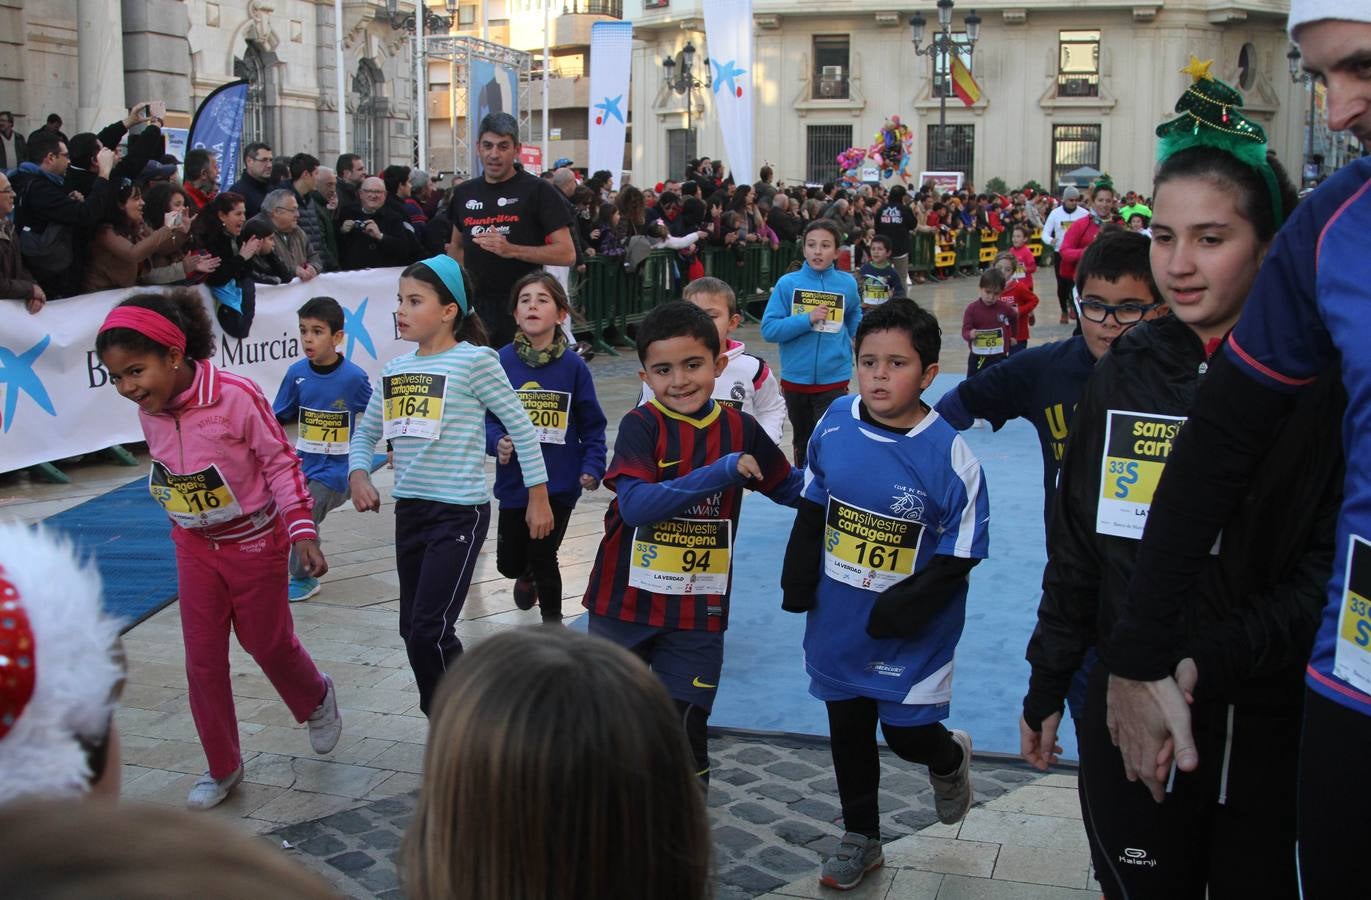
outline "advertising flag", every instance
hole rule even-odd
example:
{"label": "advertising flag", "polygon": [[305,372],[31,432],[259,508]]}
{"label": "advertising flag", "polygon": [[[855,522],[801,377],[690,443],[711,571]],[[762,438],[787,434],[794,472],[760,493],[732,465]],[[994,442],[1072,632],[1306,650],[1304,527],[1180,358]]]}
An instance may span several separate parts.
{"label": "advertising flag", "polygon": [[632,22],[603,21],[592,24],[590,51],[590,91],[588,173],[603,170],[616,173],[623,169],[631,58]]}
{"label": "advertising flag", "polygon": [[727,163],[738,183],[750,182],[756,175],[753,165],[754,138],[753,93],[753,16],[751,0],[704,0],[703,4],[712,80],[712,96],[724,145]]}
{"label": "advertising flag", "polygon": [[249,86],[247,80],[239,80],[224,85],[214,90],[199,106],[194,115],[187,142],[189,149],[210,149],[219,159],[220,176],[219,191],[227,191],[237,177],[242,141],[243,120]]}
{"label": "advertising flag", "polygon": [[469,65],[468,104],[467,120],[470,134],[471,173],[474,178],[484,172],[479,153],[479,126],[487,114],[505,112],[519,120],[518,99],[518,72],[515,67],[483,57],[472,55]]}
{"label": "advertising flag", "polygon": [[952,54],[951,59],[951,85],[954,94],[968,107],[973,106],[981,97],[981,91],[970,71],[962,62],[957,54]]}

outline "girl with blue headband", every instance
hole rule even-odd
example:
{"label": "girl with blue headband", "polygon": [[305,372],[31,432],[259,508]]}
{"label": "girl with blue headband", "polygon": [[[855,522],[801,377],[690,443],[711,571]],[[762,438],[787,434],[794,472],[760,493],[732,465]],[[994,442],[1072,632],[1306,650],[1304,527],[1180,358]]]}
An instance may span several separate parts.
{"label": "girl with blue headband", "polygon": [[553,523],[540,444],[528,415],[508,381],[478,316],[471,312],[466,274],[455,260],[441,254],[407,267],[400,276],[396,327],[399,337],[417,343],[416,351],[387,362],[351,441],[349,486],[358,511],[379,511],[381,499],[369,476],[374,447],[382,437],[394,446],[396,553],[400,590],[400,630],[419,689],[421,710],[428,715],[438,682],[463,649],[454,631],[490,521],[490,491],[485,478],[486,412],[493,414],[505,428],[519,456],[528,499],[525,518],[531,539],[545,538]]}

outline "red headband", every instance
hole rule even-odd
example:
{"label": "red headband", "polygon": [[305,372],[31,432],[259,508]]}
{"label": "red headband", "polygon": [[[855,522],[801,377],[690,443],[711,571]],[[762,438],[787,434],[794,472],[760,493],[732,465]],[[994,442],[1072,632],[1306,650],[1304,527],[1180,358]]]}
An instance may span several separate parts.
{"label": "red headband", "polygon": [[100,329],[100,333],[116,328],[129,328],[165,346],[174,347],[184,353],[187,345],[186,337],[183,331],[166,317],[150,309],[127,305],[117,307],[109,313]]}
{"label": "red headband", "polygon": [[4,576],[4,568],[0,565],[0,740],[9,733],[33,696],[35,681],[34,638],[29,618],[20,600],[17,587]]}

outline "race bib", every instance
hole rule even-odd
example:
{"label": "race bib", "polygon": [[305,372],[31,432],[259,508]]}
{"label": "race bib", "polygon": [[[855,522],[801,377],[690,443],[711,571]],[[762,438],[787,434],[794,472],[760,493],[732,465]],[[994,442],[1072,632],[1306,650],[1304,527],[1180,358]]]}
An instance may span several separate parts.
{"label": "race bib", "polygon": [[330,455],[347,455],[349,451],[351,414],[345,410],[318,410],[301,407],[299,411],[299,423],[296,447],[298,451]]}
{"label": "race bib", "polygon": [[973,355],[999,355],[1005,353],[1005,342],[1003,330],[996,327],[996,329],[977,329],[973,334],[971,345]]}
{"label": "race bib", "polygon": [[1136,539],[1141,539],[1154,493],[1178,433],[1186,418],[1148,413],[1108,410],[1104,451],[1101,467],[1101,491],[1098,505],[1096,531],[1101,534]]}
{"label": "race bib", "polygon": [[866,305],[882,305],[890,299],[890,287],[884,279],[869,277],[863,280],[862,293],[862,302]]}
{"label": "race bib", "polygon": [[566,441],[572,395],[568,392],[529,388],[516,391],[523,406],[528,413],[540,443],[547,444],[564,445]]}
{"label": "race bib", "polygon": [[446,376],[421,372],[413,372],[382,376],[383,416],[383,437],[388,440],[398,437],[413,437],[434,440],[440,437],[445,403]]}
{"label": "race bib", "polygon": [[816,308],[822,305],[828,307],[827,318],[816,324],[811,323],[811,331],[827,333],[836,333],[842,330],[843,326],[845,296],[840,293],[802,289],[795,289],[792,295],[792,315],[802,314],[807,316]]}
{"label": "race bib", "polygon": [[635,528],[630,560],[629,585],[656,593],[678,595],[706,594],[721,595],[727,592],[731,558],[731,522],[726,519],[686,519],[676,518]]}
{"label": "race bib", "polygon": [[175,524],[189,528],[201,528],[233,520],[242,516],[243,512],[234,494],[215,465],[194,473],[174,475],[163,462],[153,460],[149,478],[149,493],[164,509]]}
{"label": "race bib", "polygon": [[1363,692],[1371,693],[1371,543],[1356,535],[1350,535],[1348,557],[1337,630],[1333,674]]}
{"label": "race bib", "polygon": [[880,592],[909,577],[913,572],[924,528],[919,522],[870,511],[830,497],[827,505],[825,535],[824,571],[829,578],[854,587]]}

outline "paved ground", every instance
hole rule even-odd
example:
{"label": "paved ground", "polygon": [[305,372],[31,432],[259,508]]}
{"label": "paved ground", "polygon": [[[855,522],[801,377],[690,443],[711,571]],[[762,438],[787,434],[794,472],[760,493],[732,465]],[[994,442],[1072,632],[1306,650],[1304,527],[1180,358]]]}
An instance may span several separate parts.
{"label": "paved ground", "polygon": [[[234,644],[231,663],[247,777],[231,799],[213,812],[273,841],[325,875],[350,897],[399,896],[393,861],[419,785],[426,730],[398,630],[391,508],[376,516],[358,514],[348,506],[330,515],[323,529],[331,569],[321,595],[292,609],[301,640],[336,683],[345,723],[344,737],[332,755],[310,755],[306,738],[251,660]],[[888,865],[856,897],[1021,898],[1088,897],[1087,856],[1072,779],[982,760],[975,765],[978,806],[957,828],[935,824],[925,772],[889,757],[885,762],[881,798]],[[835,786],[826,746],[788,740],[726,735],[714,741],[714,779],[711,795],[719,897],[818,897],[816,869],[841,832]],[[124,797],[135,801],[179,806],[205,765],[187,705],[178,609],[175,603],[125,635],[130,674],[117,719],[124,741]],[[71,486],[36,485],[23,475],[0,475],[0,516],[35,521],[130,481],[136,472],[99,462],[69,467]],[[504,628],[535,624],[539,614],[515,609],[508,582],[495,571],[493,534],[482,554],[458,631],[464,642],[477,641]],[[584,498],[572,520],[561,555],[568,614],[577,614],[610,495],[602,489]],[[975,281],[963,279],[917,290],[915,299],[937,312],[945,333],[944,363],[956,371],[963,356],[958,340],[962,308],[976,295]],[[637,395],[636,360],[599,356],[591,365],[611,426]],[[761,342],[756,326],[745,326],[741,338],[775,363],[776,349]],[[1053,324],[1035,330],[1039,340],[1062,338],[1068,330]],[[391,477],[384,469],[376,478],[387,507]]]}

